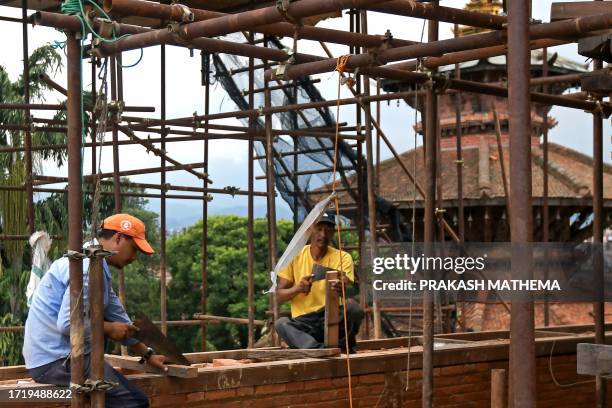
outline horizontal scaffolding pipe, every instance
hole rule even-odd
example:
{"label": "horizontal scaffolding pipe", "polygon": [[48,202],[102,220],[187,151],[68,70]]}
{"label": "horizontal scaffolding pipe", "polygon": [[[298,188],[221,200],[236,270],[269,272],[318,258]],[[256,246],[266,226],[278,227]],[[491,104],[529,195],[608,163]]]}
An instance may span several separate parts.
{"label": "horizontal scaffolding pipe", "polygon": [[[168,183],[163,185],[159,184],[126,182],[120,182],[121,187],[136,188],[151,189],[171,191],[196,192],[210,194],[243,195],[249,195],[248,191],[231,187],[221,188],[206,188],[187,186],[178,186]],[[45,176],[42,179],[40,176],[35,179],[41,180],[36,185],[50,184],[63,183],[67,182],[67,177]],[[266,197],[268,192],[259,192],[255,191],[252,195]],[[89,182],[93,182],[95,177],[94,175],[89,175],[85,177]],[[107,181],[105,180],[100,182],[105,185],[114,185],[114,181]]]}
{"label": "horizontal scaffolding pipe", "polygon": [[[124,197],[151,198],[155,198],[160,199],[164,197],[168,199],[195,200],[202,200],[211,201],[212,197],[206,194],[198,195],[190,195],[168,194],[163,195],[161,194],[126,192],[120,192],[120,195]],[[43,188],[35,187],[32,192],[39,193],[53,193],[62,194],[67,193],[67,189],[53,188]],[[21,186],[0,186],[0,191],[25,191],[25,187]],[[114,191],[103,191],[100,195],[109,196],[114,196]],[[95,191],[84,191],[84,194],[92,195]]]}
{"label": "horizontal scaffolding pipe", "polygon": [[[275,173],[275,178],[284,177],[292,177],[297,176],[308,175],[332,172],[334,168],[331,167],[327,168],[299,171],[287,173]],[[339,167],[335,169],[338,171],[353,171],[356,170],[352,167]],[[268,177],[265,175],[256,176],[256,180],[264,180]]]}
{"label": "horizontal scaffolding pipe", "polygon": [[[160,19],[167,21],[185,22],[185,17],[189,18],[183,5],[175,4],[163,4],[139,0],[104,0],[103,5],[105,10],[113,16],[136,16]],[[416,42],[398,39],[383,35],[369,35],[339,30],[302,25],[299,29],[298,34],[300,39],[331,42],[338,44],[365,47],[374,47],[387,43],[391,46],[402,46],[414,44]],[[274,24],[254,27],[250,27],[249,31],[278,36],[293,37],[296,31],[295,25],[285,22],[279,22]],[[203,10],[195,8],[189,8],[194,21],[203,21],[215,18],[228,16],[229,14],[213,11]],[[263,68],[263,63],[260,67],[255,66],[254,69]]]}
{"label": "horizontal scaffolding pipe", "polygon": [[[203,21],[198,21],[180,26],[175,34],[167,29],[156,30],[149,32],[130,36],[111,44],[106,44],[101,47],[104,53],[115,54],[124,51],[163,44],[170,44],[184,40],[190,40],[200,41],[205,37],[214,37],[244,30],[250,30],[258,26],[285,22],[288,17],[298,20],[301,18],[333,12],[351,8],[360,8],[369,5],[382,2],[386,0],[302,0],[290,4],[285,14],[276,6],[265,7],[236,14],[231,14]],[[233,53],[237,46],[248,47],[253,47],[245,44],[233,44],[232,48],[224,50],[218,50],[218,52]],[[261,58],[271,60],[277,60],[274,58]],[[254,57],[258,55],[249,55]]]}
{"label": "horizontal scaffolding pipe", "polygon": [[[57,111],[66,110],[66,106],[57,104],[28,103],[0,103],[0,110],[6,109],[17,110],[55,110]],[[155,112],[155,108],[148,106],[125,106],[123,109],[124,112]],[[86,106],[85,110],[91,111],[93,107],[89,106]]]}
{"label": "horizontal scaffolding pipe", "polygon": [[[228,323],[245,324],[249,324],[249,319],[244,318],[226,317],[222,316],[218,316],[196,313],[193,317],[198,320],[204,321],[208,323]],[[255,320],[252,322],[256,325],[263,326],[265,325],[265,321],[261,320]]]}
{"label": "horizontal scaffolding pipe", "polygon": [[[442,55],[446,53],[462,51],[505,44],[506,40],[506,31],[494,31],[420,44],[383,50],[374,55],[369,53],[351,55],[347,62],[347,69],[351,69],[381,65],[391,62],[408,59]],[[545,24],[530,25],[530,40],[559,37],[566,38],[578,37],[590,32],[612,28],[612,12],[598,15],[581,17],[574,19]],[[333,71],[336,66],[337,58],[329,58],[318,61],[287,66],[281,79],[295,79],[304,76],[319,74]],[[265,78],[270,80],[275,78],[275,72],[268,69],[265,73]]]}
{"label": "horizontal scaffolding pipe", "polygon": [[[0,234],[0,241],[14,241],[29,240],[30,236],[31,235],[16,235]],[[52,234],[51,239],[58,240],[62,240],[64,236],[58,235],[53,235]]]}

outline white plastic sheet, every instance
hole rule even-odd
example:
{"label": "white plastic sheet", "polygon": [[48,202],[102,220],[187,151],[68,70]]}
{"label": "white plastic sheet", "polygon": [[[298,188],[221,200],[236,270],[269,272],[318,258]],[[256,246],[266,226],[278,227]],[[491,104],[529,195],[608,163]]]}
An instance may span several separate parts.
{"label": "white plastic sheet", "polygon": [[309,236],[309,228],[319,219],[322,214],[328,207],[331,201],[335,198],[335,194],[331,193],[328,197],[316,204],[304,220],[302,224],[297,231],[290,242],[271,273],[271,277],[272,285],[266,293],[275,292],[277,284],[277,274],[281,271],[289,264],[302,249],[308,240]]}
{"label": "white plastic sheet", "polygon": [[32,262],[32,267],[28,284],[26,290],[27,306],[30,307],[32,298],[44,274],[49,269],[49,262],[47,256],[49,250],[52,243],[52,240],[48,233],[43,231],[38,231],[30,236],[29,243],[32,248],[33,257]]}

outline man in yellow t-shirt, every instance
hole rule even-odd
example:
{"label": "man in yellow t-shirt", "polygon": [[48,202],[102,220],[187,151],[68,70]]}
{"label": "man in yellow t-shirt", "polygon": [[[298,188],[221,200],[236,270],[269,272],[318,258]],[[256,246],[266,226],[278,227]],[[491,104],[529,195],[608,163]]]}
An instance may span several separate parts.
{"label": "man in yellow t-shirt", "polygon": [[[308,349],[324,347],[324,329],[326,286],[326,279],[321,279],[313,282],[313,268],[315,264],[335,270],[341,271],[346,288],[354,282],[353,262],[350,254],[329,246],[330,240],[334,234],[335,216],[325,212],[310,229],[310,245],[306,245],[287,267],[278,274],[277,299],[279,303],[291,301],[291,318],[283,317],[276,322],[275,327],[278,334],[291,348],[301,348]],[[363,315],[361,308],[354,300],[348,298],[346,309],[347,319],[349,351],[353,352],[356,345],[355,337],[358,331]],[[340,330],[339,347],[345,349],[343,313],[341,305],[340,312]],[[342,289],[340,281],[336,284],[332,284],[332,289],[340,293]]]}

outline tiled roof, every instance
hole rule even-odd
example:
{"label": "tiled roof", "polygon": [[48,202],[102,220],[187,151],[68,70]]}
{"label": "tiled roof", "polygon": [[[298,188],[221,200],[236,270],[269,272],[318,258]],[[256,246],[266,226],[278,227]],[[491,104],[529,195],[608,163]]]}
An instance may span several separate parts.
{"label": "tiled roof", "polygon": [[[501,198],[505,196],[503,187],[497,147],[494,136],[483,136],[484,143],[463,148],[463,199]],[[592,190],[592,158],[569,148],[549,142],[549,198],[589,198]],[[380,196],[391,202],[412,202],[414,193],[413,184],[395,159],[391,158],[380,163]],[[445,200],[457,199],[457,186],[456,153],[455,149],[443,149],[441,153],[443,194]],[[540,146],[532,146],[532,161],[533,197],[543,197],[543,152]],[[415,175],[422,187],[425,181],[424,172],[423,149],[419,148],[407,151],[399,155],[407,168]],[[612,166],[604,164],[604,193],[606,199],[612,199]],[[507,144],[502,146],[507,176],[509,178],[509,150]],[[344,204],[348,204],[346,193],[340,193],[340,199]],[[423,200],[417,193],[417,201]],[[479,172],[479,161],[483,161],[481,166]],[[353,176],[351,184],[355,182]],[[487,140],[489,146],[486,150]]]}

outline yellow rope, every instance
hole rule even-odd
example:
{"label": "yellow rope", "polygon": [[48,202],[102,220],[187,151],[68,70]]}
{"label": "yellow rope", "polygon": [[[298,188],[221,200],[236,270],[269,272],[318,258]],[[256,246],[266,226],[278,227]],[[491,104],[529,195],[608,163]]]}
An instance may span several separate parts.
{"label": "yellow rope", "polygon": [[344,55],[337,58],[336,70],[339,72],[338,79],[336,113],[336,118],[335,141],[334,145],[332,194],[334,194],[334,201],[336,212],[336,219],[338,247],[339,251],[340,278],[342,293],[341,293],[343,304],[344,332],[346,355],[347,374],[348,378],[349,406],[353,408],[352,393],[352,380],[350,362],[350,353],[348,339],[347,307],[342,256],[342,250],[341,227],[339,220],[340,215],[339,206],[339,201],[336,192],[336,173],[338,157],[339,135],[339,115],[340,101],[341,75],[345,70],[348,63],[349,55]]}

